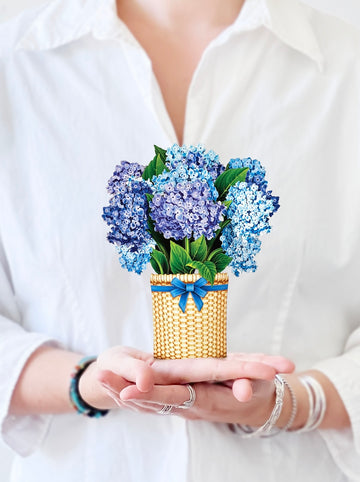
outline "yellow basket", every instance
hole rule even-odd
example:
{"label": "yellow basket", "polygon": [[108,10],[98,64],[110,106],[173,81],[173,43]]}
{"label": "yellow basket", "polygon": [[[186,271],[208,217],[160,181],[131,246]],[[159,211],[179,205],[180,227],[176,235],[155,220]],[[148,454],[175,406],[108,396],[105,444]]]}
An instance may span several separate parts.
{"label": "yellow basket", "polygon": [[[211,357],[222,358],[227,356],[226,337],[227,297],[227,289],[217,291],[210,291],[202,298],[203,306],[199,312],[190,293],[186,305],[185,313],[183,313],[179,305],[179,296],[174,298],[170,292],[152,291],[154,351],[154,357],[160,359],[203,358]],[[152,286],[171,287],[171,281],[176,277],[184,283],[195,283],[201,276],[197,274],[160,275],[152,274],[150,280]],[[219,272],[216,276],[214,286],[228,284],[228,274]]]}

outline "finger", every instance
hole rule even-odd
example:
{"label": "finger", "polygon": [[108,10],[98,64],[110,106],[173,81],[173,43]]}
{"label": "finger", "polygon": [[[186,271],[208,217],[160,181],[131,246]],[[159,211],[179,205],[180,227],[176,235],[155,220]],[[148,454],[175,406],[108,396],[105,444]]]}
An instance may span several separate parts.
{"label": "finger", "polygon": [[[151,414],[153,415],[160,414],[159,412],[164,405],[162,404],[156,404],[156,405],[150,402],[146,402],[132,401],[130,402],[126,402],[126,404],[129,408],[138,412]],[[171,412],[171,414],[176,414],[172,412]]]}
{"label": "finger", "polygon": [[124,378],[108,370],[102,370],[97,372],[97,377],[98,381],[106,388],[111,388],[115,393],[119,394],[123,388],[131,383]]}
{"label": "finger", "polygon": [[271,365],[261,362],[256,361],[243,357],[219,359],[210,358],[198,359],[168,360],[155,360],[152,366],[154,372],[156,384],[168,384],[177,383],[181,384],[208,381],[219,381],[243,378],[272,380],[275,376],[277,371]]}
{"label": "finger", "polygon": [[141,411],[140,409],[142,408],[140,404],[135,404],[131,402],[122,401],[119,396],[119,393],[115,391],[109,386],[103,384],[103,386],[107,395],[115,402],[118,407],[123,408],[127,408],[137,412]]}
{"label": "finger", "polygon": [[109,349],[105,352],[104,353],[108,352],[111,353],[118,353],[124,356],[129,356],[131,357],[151,364],[154,360],[153,354],[136,349],[137,348],[127,346],[119,345],[120,346],[116,346]]}
{"label": "finger", "polygon": [[132,406],[137,408],[138,410],[141,409],[145,409],[149,412],[157,413],[162,407],[164,405],[156,403],[144,401],[139,401],[131,400],[133,401],[123,402],[123,403],[130,407]]}
{"label": "finger", "polygon": [[125,402],[122,402],[118,395],[114,393],[111,389],[104,386],[105,392],[109,398],[110,398],[115,402],[118,407],[122,408],[125,406]]}
{"label": "finger", "polygon": [[140,391],[144,391],[145,392],[151,389],[154,383],[154,375],[151,366],[153,359],[153,355],[128,347],[114,347],[100,354],[97,360],[97,366],[100,371],[110,371],[119,376],[129,381],[136,383]]}
{"label": "finger", "polygon": [[265,364],[271,366],[279,373],[290,373],[294,371],[295,367],[294,363],[290,360],[282,356],[276,355],[268,355],[261,353],[230,353],[227,358],[235,360],[244,360],[257,362]]}
{"label": "finger", "polygon": [[159,405],[160,407],[165,404],[174,405],[181,405],[190,398],[189,390],[186,386],[178,385],[154,386],[153,389],[146,393],[140,392],[136,386],[132,385],[123,389],[120,393],[120,399],[123,401],[144,401]]}
{"label": "finger", "polygon": [[232,387],[233,394],[235,398],[241,402],[247,402],[251,400],[253,393],[251,382],[250,380],[246,379],[236,379],[238,380],[234,380]]}
{"label": "finger", "polygon": [[[142,412],[143,413],[157,414],[161,414],[160,412],[162,408],[163,408],[165,404],[160,404],[151,402],[143,401],[134,401],[134,400],[130,402],[126,402],[127,405],[130,405],[137,408],[137,410]],[[175,406],[174,407],[170,413],[174,414]]]}

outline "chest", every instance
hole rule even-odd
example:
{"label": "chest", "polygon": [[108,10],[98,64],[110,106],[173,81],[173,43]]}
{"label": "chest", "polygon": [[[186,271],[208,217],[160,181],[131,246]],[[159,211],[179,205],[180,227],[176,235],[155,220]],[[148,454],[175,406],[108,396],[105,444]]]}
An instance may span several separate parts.
{"label": "chest", "polygon": [[[161,113],[161,101],[148,78],[134,69],[137,60],[119,55],[118,44],[94,49],[83,71],[79,70],[81,49],[64,59],[55,55],[41,67],[34,61],[22,64],[21,75],[13,76],[14,95],[9,97],[11,123],[6,126],[6,150],[0,179],[6,204],[2,212],[4,241],[13,277],[29,328],[43,330],[52,319],[54,336],[68,341],[69,327],[62,320],[71,320],[77,333],[72,345],[79,349],[90,334],[101,346],[120,341],[144,348],[151,337],[151,315],[145,281],[120,269],[113,249],[106,241],[106,228],[101,218],[102,207],[107,203],[106,182],[120,158],[145,164],[152,158],[153,143],[167,148],[173,140],[167,132],[168,121]],[[283,335],[292,339],[291,349],[295,352],[300,333],[311,327],[314,340],[326,336],[330,328],[338,334],[336,343],[342,344],[346,334],[358,319],[360,307],[356,288],[360,269],[358,257],[360,206],[357,184],[359,177],[359,146],[350,140],[357,138],[358,120],[353,116],[352,99],[341,92],[332,96],[332,107],[342,106],[342,135],[338,135],[336,124],[327,116],[330,91],[321,80],[305,71],[296,73],[301,81],[294,90],[292,78],[282,79],[272,74],[275,62],[271,57],[263,66],[262,75],[255,75],[261,52],[255,49],[254,58],[247,63],[246,75],[240,75],[245,66],[234,62],[240,52],[227,51],[198,70],[191,90],[185,136],[188,143],[202,142],[219,153],[224,164],[232,157],[257,157],[266,166],[271,187],[280,198],[281,209],[274,219],[273,232],[264,240],[257,273],[233,280],[229,318],[233,319],[232,340],[234,348],[268,351],[276,332],[278,337],[277,350]],[[13,239],[21,239],[21,250],[13,246]],[[348,172],[345,190],[342,174]],[[44,284],[51,295],[44,296]],[[300,344],[298,358],[302,356]]]}
{"label": "chest", "polygon": [[[189,90],[196,71],[200,63],[204,53],[209,44],[224,30],[225,26],[214,26],[208,25],[204,22],[197,23],[195,18],[189,17],[181,18],[174,24],[163,22],[155,16],[150,16],[143,12],[132,11],[136,8],[123,2],[119,2],[118,11],[131,36],[135,38],[150,60],[154,81],[158,84],[159,92],[176,136],[178,144],[183,144]],[[233,16],[239,12],[235,11]]]}

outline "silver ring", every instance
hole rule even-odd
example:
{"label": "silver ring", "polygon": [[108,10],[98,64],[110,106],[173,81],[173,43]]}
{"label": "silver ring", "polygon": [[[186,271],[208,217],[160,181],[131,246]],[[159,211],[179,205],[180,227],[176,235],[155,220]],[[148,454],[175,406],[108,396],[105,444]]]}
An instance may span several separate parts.
{"label": "silver ring", "polygon": [[165,404],[157,413],[161,415],[169,415],[171,412],[174,406],[173,405]]}
{"label": "silver ring", "polygon": [[186,387],[188,388],[190,397],[189,400],[186,401],[176,407],[177,408],[183,409],[187,409],[191,408],[194,404],[196,399],[196,394],[195,390],[193,386],[189,384],[187,384]]}

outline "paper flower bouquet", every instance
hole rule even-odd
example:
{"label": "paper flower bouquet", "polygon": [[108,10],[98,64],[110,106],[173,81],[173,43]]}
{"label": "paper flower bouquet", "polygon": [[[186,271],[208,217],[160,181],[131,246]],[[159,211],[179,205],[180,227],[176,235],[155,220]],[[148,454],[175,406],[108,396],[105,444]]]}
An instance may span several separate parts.
{"label": "paper flower bouquet", "polygon": [[260,251],[261,243],[259,234],[270,231],[270,219],[279,207],[279,198],[270,192],[265,176],[265,171],[259,161],[250,158],[230,160],[226,167],[221,164],[216,153],[201,146],[180,147],[176,144],[166,150],[155,146],[155,156],[147,166],[123,161],[118,165],[108,183],[109,205],[103,208],[103,218],[110,227],[107,239],[116,246],[119,256],[120,265],[128,270],[141,274],[149,263],[157,274],[150,275],[153,306],[154,336],[154,357],[159,358],[226,357],[226,313],[228,274],[222,273],[228,265],[237,277],[242,272],[256,271],[255,255]]}

